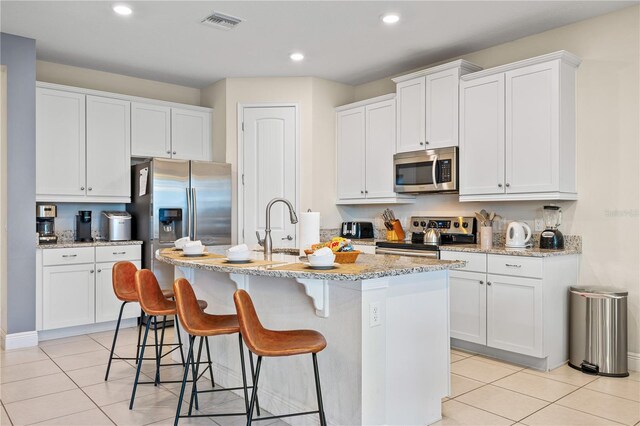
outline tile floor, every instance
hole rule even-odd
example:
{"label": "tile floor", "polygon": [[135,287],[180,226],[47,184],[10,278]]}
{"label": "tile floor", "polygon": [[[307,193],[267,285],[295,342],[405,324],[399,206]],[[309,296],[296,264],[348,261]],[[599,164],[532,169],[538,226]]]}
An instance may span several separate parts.
{"label": "tile floor", "polygon": [[[128,401],[135,372],[133,361],[114,361],[108,383],[103,381],[112,331],[42,342],[39,347],[10,351],[0,351],[0,394],[1,412],[0,425],[26,425],[30,424],[53,425],[169,425],[173,422],[179,386],[171,384],[156,387],[145,385],[139,387],[134,410],[128,410]],[[565,366],[548,373],[544,373],[452,349],[452,396],[443,400],[443,419],[437,425],[615,425],[640,425],[640,374],[634,371],[629,378],[618,379],[588,376]],[[202,395],[201,404],[203,410],[233,411],[243,409],[243,400],[230,392]],[[122,330],[116,352],[129,356],[135,351],[136,329]],[[244,423],[242,418],[214,418],[182,419],[180,424],[217,425],[240,425]],[[176,371],[166,371],[169,376],[180,376],[181,367],[169,367]],[[284,425],[281,420],[260,425]],[[143,369],[143,373],[151,374],[152,369]],[[171,331],[167,338],[172,339]]]}

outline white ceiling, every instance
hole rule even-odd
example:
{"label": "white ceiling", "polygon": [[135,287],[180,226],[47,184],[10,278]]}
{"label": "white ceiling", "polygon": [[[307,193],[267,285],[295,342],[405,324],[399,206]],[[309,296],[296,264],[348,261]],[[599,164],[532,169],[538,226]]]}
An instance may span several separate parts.
{"label": "white ceiling", "polygon": [[[37,59],[195,87],[204,87],[224,77],[287,76],[314,76],[350,84],[358,84],[481,49],[636,4],[638,1],[310,1],[227,1],[125,1],[135,12],[127,18],[112,13],[113,2],[93,1],[4,1],[0,3],[1,31],[37,39]],[[213,11],[221,12],[246,19],[231,31],[219,30],[200,24],[201,20]],[[380,21],[380,15],[390,11],[398,12],[402,18],[398,24],[389,27]],[[294,63],[288,58],[292,51],[301,51],[307,56],[302,63]]]}

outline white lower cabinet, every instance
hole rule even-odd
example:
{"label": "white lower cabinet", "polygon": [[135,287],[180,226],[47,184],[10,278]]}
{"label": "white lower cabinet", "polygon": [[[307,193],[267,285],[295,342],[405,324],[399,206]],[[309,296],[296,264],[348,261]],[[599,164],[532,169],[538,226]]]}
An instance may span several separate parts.
{"label": "white lower cabinet", "polygon": [[[36,311],[36,330],[51,330],[117,320],[122,301],[117,299],[113,291],[112,280],[112,270],[115,263],[121,260],[131,261],[140,269],[141,245],[118,246],[47,249],[38,250],[37,258]],[[123,319],[139,317],[140,312],[139,303],[127,303],[123,312]]]}
{"label": "white lower cabinet", "polygon": [[484,273],[472,272],[463,272],[451,271],[450,276],[450,323],[451,337],[460,339],[480,344],[486,344],[487,338],[487,322],[486,309],[487,305],[486,284],[485,285],[486,277]]}
{"label": "white lower cabinet", "polygon": [[[117,262],[106,262],[102,263],[96,263],[95,300],[95,322],[116,321],[121,307],[122,303],[114,294],[112,280],[112,273],[113,265]],[[127,303],[124,308],[122,319],[133,318],[140,316],[140,307],[138,303]],[[140,268],[140,261],[133,261],[137,268]]]}
{"label": "white lower cabinet", "polygon": [[53,329],[93,323],[95,308],[94,304],[95,290],[94,282],[95,270],[94,263],[87,264],[54,266],[47,266],[43,268],[42,311],[42,319],[43,329]]}

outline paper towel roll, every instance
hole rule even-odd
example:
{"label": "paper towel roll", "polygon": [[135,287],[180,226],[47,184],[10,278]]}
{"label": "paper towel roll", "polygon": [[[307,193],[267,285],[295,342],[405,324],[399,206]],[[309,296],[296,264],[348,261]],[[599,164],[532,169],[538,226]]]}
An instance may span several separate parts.
{"label": "paper towel roll", "polygon": [[300,256],[305,256],[304,249],[309,249],[312,245],[320,242],[320,212],[303,212],[299,214],[299,225],[300,235],[299,242]]}

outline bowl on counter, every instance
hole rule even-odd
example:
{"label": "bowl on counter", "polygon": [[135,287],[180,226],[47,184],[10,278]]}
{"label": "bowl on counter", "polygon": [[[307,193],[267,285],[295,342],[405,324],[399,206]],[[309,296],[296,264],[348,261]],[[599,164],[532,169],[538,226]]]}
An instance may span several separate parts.
{"label": "bowl on counter", "polygon": [[[348,252],[334,252],[335,258],[335,263],[344,264],[355,263],[357,259],[361,252],[359,251],[350,251]],[[313,250],[304,250],[309,260],[313,254]],[[311,260],[308,261],[311,263]]]}
{"label": "bowl on counter", "polygon": [[335,254],[328,254],[321,255],[309,254],[307,257],[309,264],[316,267],[332,266],[337,258]]}

